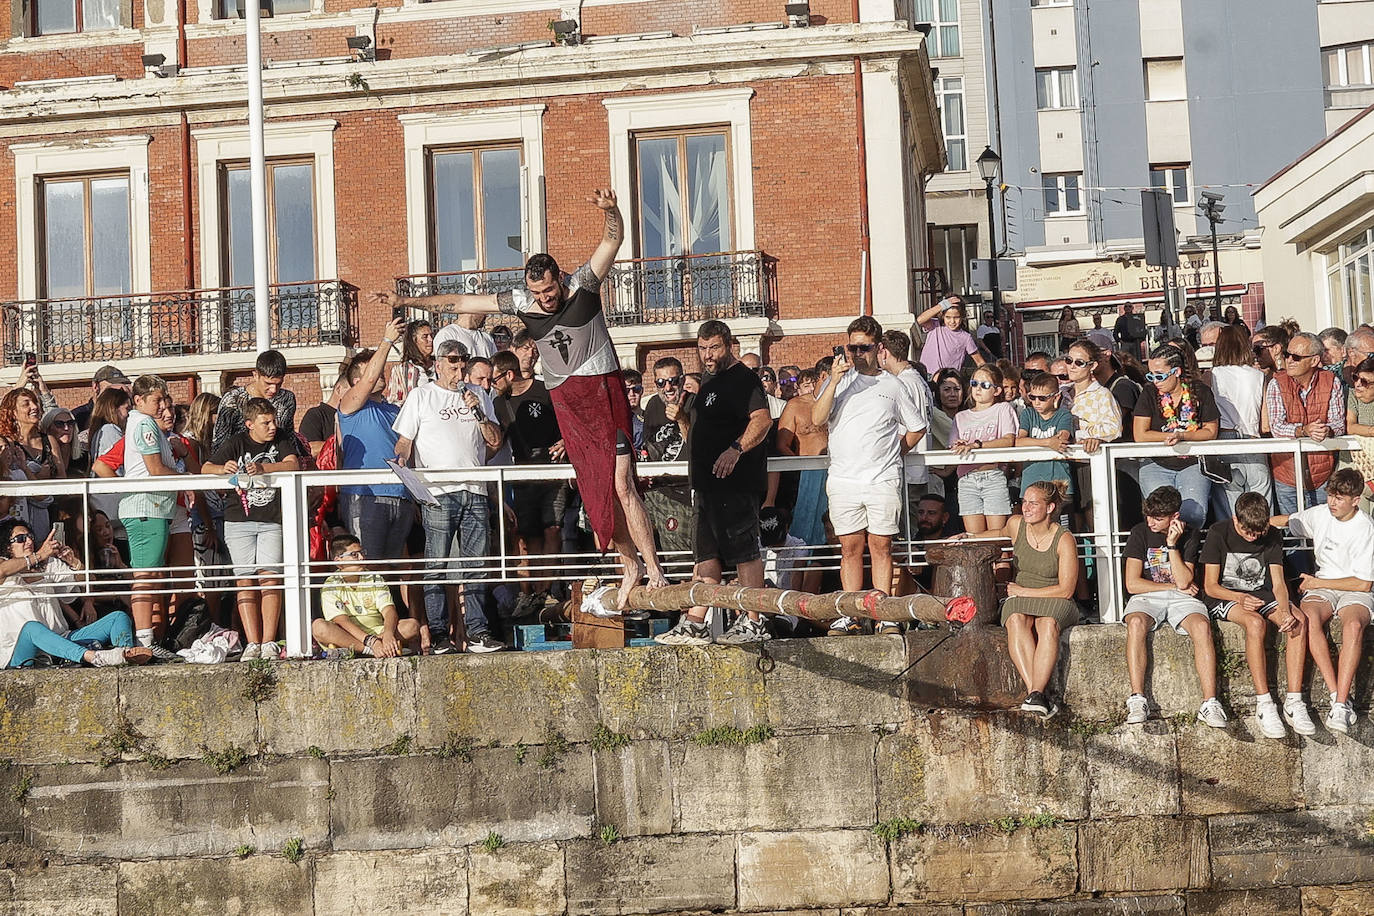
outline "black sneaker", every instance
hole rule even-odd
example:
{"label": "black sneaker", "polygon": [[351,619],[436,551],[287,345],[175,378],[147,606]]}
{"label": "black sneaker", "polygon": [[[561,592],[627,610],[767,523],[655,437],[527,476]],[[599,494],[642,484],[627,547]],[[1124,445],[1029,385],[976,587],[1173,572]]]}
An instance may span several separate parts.
{"label": "black sneaker", "polygon": [[455,653],[459,651],[458,646],[451,641],[447,635],[441,636],[432,635],[429,651],[430,655],[445,655]]}
{"label": "black sneaker", "polygon": [[489,634],[482,635],[470,638],[467,643],[467,652],[481,654],[503,651],[509,648],[506,644],[496,639]]}
{"label": "black sneaker", "polygon": [[1021,711],[1037,714],[1047,718],[1052,715],[1051,710],[1053,704],[1049,702],[1043,692],[1033,691],[1027,695],[1020,707]]}
{"label": "black sneaker", "polygon": [[154,644],[148,647],[152,654],[152,661],[160,663],[185,663],[186,659],[175,652],[161,645]]}

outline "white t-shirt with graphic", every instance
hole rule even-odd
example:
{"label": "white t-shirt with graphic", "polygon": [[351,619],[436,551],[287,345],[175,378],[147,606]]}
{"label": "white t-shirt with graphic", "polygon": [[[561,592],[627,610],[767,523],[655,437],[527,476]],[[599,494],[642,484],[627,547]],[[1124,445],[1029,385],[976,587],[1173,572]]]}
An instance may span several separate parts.
{"label": "white t-shirt with graphic", "polygon": [[[442,387],[436,381],[411,391],[392,427],[400,436],[412,440],[414,465],[418,468],[447,469],[480,467],[486,465],[487,447],[477,418],[464,401],[463,392],[469,390],[476,394],[480,402],[479,407],[486,419],[494,420],[496,413],[491,397],[478,386],[462,384],[456,392]],[[484,482],[431,485],[430,490],[435,493],[452,493],[462,491],[484,494],[487,490]]]}

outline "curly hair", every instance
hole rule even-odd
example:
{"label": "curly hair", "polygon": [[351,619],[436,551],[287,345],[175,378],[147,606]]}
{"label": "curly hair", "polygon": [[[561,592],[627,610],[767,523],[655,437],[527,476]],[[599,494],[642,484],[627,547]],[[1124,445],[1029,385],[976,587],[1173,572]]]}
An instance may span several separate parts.
{"label": "curly hair", "polygon": [[28,388],[18,387],[9,391],[0,401],[0,437],[15,439],[19,435],[17,416],[18,404],[21,398],[27,397],[31,399],[36,406],[41,406],[41,400],[37,393]]}

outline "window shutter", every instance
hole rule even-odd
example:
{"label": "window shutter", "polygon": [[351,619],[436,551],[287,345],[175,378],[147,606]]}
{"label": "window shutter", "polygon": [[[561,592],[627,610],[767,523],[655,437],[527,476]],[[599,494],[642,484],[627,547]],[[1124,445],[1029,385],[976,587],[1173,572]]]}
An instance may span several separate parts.
{"label": "window shutter", "polygon": [[34,0],[12,0],[11,7],[11,37],[25,37],[28,33],[28,24],[31,19],[31,4]]}

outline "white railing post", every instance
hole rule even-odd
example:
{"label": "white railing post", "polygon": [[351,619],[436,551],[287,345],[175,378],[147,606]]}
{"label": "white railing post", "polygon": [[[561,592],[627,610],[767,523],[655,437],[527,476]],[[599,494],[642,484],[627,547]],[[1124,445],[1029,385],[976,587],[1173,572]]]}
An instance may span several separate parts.
{"label": "white railing post", "polygon": [[310,558],[309,549],[309,520],[304,498],[307,490],[298,474],[275,475],[273,485],[280,485],[280,500],[283,530],[283,582],[284,594],[283,613],[288,657],[307,657],[310,653],[310,612],[308,563]]}
{"label": "white railing post", "polygon": [[1099,619],[1104,623],[1120,621],[1121,615],[1118,606],[1121,593],[1118,582],[1118,562],[1115,543],[1113,509],[1115,505],[1114,492],[1114,463],[1110,446],[1103,446],[1088,457],[1093,500],[1092,513],[1093,528],[1091,540],[1095,547]]}

